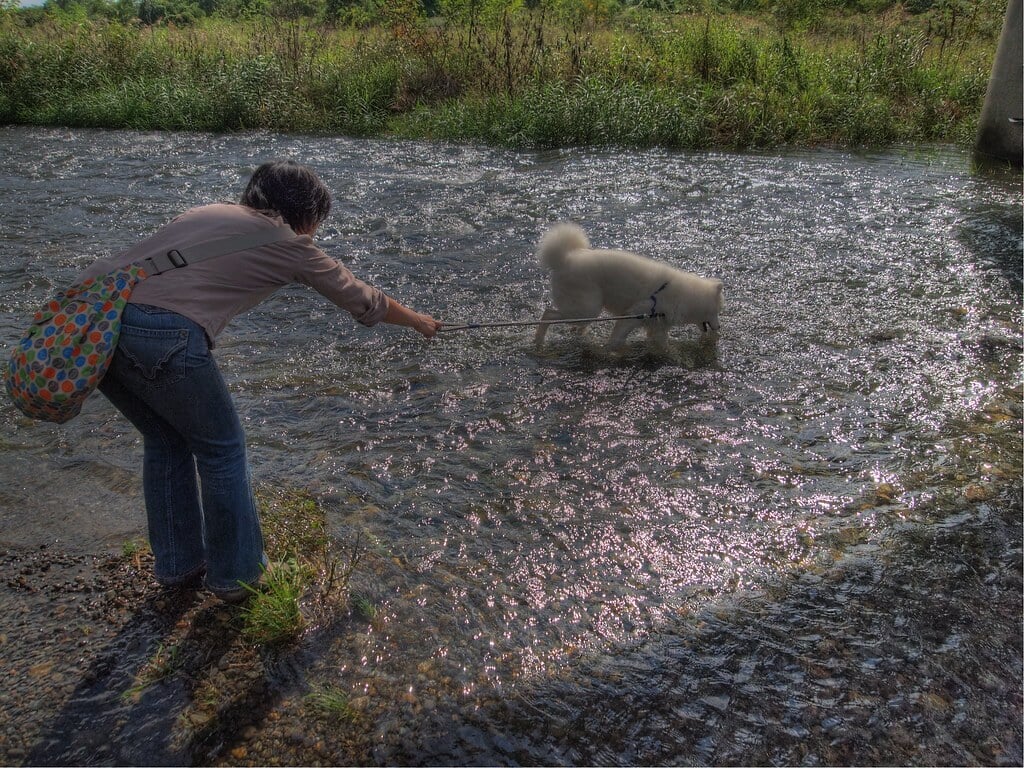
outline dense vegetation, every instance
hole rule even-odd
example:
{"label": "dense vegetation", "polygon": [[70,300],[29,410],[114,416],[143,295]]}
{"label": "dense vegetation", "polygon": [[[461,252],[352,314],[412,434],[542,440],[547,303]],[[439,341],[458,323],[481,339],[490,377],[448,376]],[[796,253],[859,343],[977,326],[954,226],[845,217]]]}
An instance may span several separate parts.
{"label": "dense vegetation", "polygon": [[882,0],[735,0],[723,9],[710,0],[639,0],[638,4],[601,0],[118,0],[52,0],[42,9],[0,10],[0,122],[219,131],[257,128],[295,132],[424,137],[518,145],[605,144],[693,148],[831,144],[847,146],[940,141],[970,142],[981,107],[1006,0],[911,0],[905,7]]}

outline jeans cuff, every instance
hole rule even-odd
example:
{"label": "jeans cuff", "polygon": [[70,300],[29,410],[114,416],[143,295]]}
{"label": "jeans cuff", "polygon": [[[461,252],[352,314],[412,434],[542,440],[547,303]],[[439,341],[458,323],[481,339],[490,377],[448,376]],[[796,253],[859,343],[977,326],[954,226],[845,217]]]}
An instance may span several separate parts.
{"label": "jeans cuff", "polygon": [[206,571],[206,564],[202,563],[181,575],[169,577],[155,575],[155,579],[161,586],[170,587],[179,586],[204,575]]}

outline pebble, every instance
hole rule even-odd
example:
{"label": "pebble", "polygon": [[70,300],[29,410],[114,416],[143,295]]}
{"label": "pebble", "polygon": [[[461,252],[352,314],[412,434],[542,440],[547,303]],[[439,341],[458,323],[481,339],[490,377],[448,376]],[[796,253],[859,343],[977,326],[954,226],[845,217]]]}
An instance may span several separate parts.
{"label": "pebble", "polygon": [[194,711],[187,716],[189,721],[194,725],[198,727],[201,727],[209,723],[212,719],[212,715],[203,711]]}
{"label": "pebble", "polygon": [[967,501],[972,502],[980,502],[990,500],[994,494],[991,488],[980,484],[973,484],[967,486],[964,490],[964,496]]}
{"label": "pebble", "polygon": [[53,660],[48,662],[43,662],[35,665],[29,668],[28,673],[30,677],[37,678],[47,676],[52,670],[54,666]]}
{"label": "pebble", "polygon": [[897,493],[896,487],[889,483],[879,483],[875,490],[875,495],[876,503],[880,505],[890,504]]}

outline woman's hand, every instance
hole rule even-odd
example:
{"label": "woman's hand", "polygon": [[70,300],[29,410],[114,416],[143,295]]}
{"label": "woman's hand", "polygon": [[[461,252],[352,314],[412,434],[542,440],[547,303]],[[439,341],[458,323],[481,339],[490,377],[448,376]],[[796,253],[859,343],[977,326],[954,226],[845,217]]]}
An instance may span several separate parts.
{"label": "woman's hand", "polygon": [[443,324],[429,315],[417,312],[403,305],[391,297],[387,297],[389,301],[388,310],[383,322],[391,324],[409,327],[418,332],[426,338],[433,338]]}
{"label": "woman's hand", "polygon": [[416,313],[417,317],[416,323],[412,327],[427,339],[433,338],[441,327],[442,323],[430,316],[425,314]]}

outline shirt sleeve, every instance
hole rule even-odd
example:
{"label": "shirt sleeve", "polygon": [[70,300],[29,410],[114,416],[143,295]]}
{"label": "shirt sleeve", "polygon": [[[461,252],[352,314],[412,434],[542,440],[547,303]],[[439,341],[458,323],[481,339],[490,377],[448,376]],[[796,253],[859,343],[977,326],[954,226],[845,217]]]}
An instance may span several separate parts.
{"label": "shirt sleeve", "polygon": [[388,310],[388,297],[383,292],[359,279],[344,265],[326,254],[314,245],[311,239],[300,238],[306,242],[295,280],[312,288],[324,296],[337,306],[347,311],[362,325],[372,326],[382,321]]}

